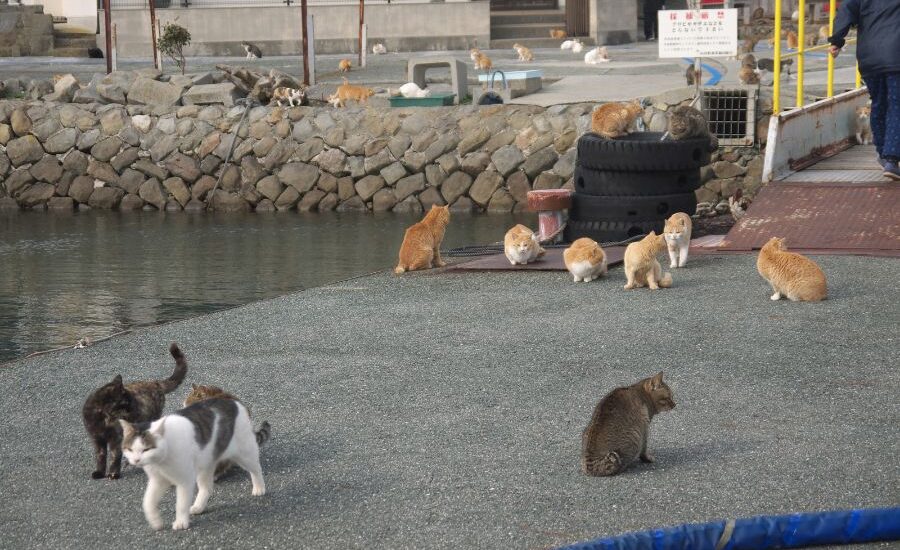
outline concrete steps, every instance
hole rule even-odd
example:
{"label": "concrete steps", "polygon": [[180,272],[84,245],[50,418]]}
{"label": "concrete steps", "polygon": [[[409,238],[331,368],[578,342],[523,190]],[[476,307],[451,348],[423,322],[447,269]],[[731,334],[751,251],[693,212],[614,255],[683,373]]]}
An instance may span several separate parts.
{"label": "concrete steps", "polygon": [[[521,38],[517,39],[513,38],[495,40],[491,40],[490,49],[505,49],[512,48],[515,42],[532,49],[537,48],[558,48],[563,41],[558,39],[549,38]],[[579,37],[586,47],[595,45],[594,39],[590,37]]]}
{"label": "concrete steps", "polygon": [[[511,48],[513,44],[517,42],[530,48],[549,48],[558,47],[562,40],[551,38],[549,33],[553,29],[565,29],[566,25],[565,14],[564,10],[521,10],[517,11],[491,11],[491,49],[502,49]],[[588,38],[581,38],[586,45],[594,43]]]}
{"label": "concrete steps", "polygon": [[73,33],[58,32],[54,32],[54,47],[51,55],[59,57],[88,57],[88,49],[96,46],[96,37],[93,35]]}

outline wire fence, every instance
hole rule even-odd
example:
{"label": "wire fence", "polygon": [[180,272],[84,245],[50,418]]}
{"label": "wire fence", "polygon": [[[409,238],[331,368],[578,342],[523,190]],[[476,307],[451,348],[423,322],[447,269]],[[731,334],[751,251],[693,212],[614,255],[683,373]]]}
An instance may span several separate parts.
{"label": "wire fence", "polygon": [[[155,0],[156,9],[175,8],[189,8],[256,7],[299,6],[301,0]],[[149,0],[110,0],[111,9],[149,9]],[[331,5],[358,5],[360,0],[308,0],[308,5],[312,6]],[[369,5],[376,4],[408,4],[429,3],[430,0],[365,0],[365,4]],[[104,0],[98,0],[98,9],[102,9]]]}

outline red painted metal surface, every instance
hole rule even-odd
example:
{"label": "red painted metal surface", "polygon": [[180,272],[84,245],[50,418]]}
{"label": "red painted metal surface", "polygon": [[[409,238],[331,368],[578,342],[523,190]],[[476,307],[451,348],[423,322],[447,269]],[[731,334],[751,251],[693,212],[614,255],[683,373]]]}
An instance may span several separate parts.
{"label": "red painted metal surface", "polygon": [[758,194],[747,213],[727,234],[720,251],[757,250],[773,236],[784,237],[789,249],[828,253],[854,253],[883,256],[897,256],[900,251],[900,186],[895,184],[877,185],[838,185],[792,184],[781,182],[764,187]]}

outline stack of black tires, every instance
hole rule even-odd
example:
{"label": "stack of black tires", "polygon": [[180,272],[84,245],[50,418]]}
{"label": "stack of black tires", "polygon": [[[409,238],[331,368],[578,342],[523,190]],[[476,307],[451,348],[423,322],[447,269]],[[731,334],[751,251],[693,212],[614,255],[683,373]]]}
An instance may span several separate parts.
{"label": "stack of black tires", "polygon": [[677,141],[669,139],[661,141],[663,134],[655,132],[637,132],[615,140],[606,139],[592,133],[585,134],[578,140],[575,175],[575,189],[565,234],[569,242],[581,237],[589,237],[601,243],[620,241],[652,231],[661,232],[666,218],[677,211],[693,215],[697,204],[694,191],[701,186],[700,168],[710,163],[710,142],[708,138],[696,138]]}

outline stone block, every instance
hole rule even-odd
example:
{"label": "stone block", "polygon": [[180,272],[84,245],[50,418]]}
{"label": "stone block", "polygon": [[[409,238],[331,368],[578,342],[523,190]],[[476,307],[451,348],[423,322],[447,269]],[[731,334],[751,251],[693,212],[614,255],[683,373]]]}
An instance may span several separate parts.
{"label": "stone block", "polygon": [[210,208],[218,212],[249,212],[251,209],[251,205],[239,196],[218,188],[209,203]]}
{"label": "stone block", "polygon": [[467,193],[472,184],[472,177],[464,172],[459,171],[448,176],[442,184],[440,190],[442,196],[445,202],[452,205],[457,199]]}
{"label": "stone block", "polygon": [[525,161],[525,157],[519,149],[513,145],[505,145],[498,149],[491,155],[491,159],[495,167],[500,174],[505,177],[515,170]]}
{"label": "stone block", "polygon": [[157,106],[174,106],[180,104],[184,89],[178,86],[153,80],[148,78],[140,77],[135,80],[131,85],[128,91],[127,97],[130,104],[137,104]]}
{"label": "stone block", "polygon": [[522,165],[522,169],[530,179],[534,179],[540,173],[553,167],[558,159],[558,155],[552,147],[545,147],[528,157]]}
{"label": "stone block", "polygon": [[94,189],[94,178],[85,175],[85,176],[77,176],[69,187],[67,194],[79,203],[87,204],[90,197]]}
{"label": "stone block", "polygon": [[381,176],[383,177],[387,185],[391,186],[399,180],[407,175],[406,170],[400,162],[394,162],[380,171]]}
{"label": "stone block", "polygon": [[403,201],[409,196],[420,192],[424,190],[426,186],[425,175],[421,173],[417,173],[410,176],[400,179],[397,183],[394,191],[396,199],[399,201]]}
{"label": "stone block", "polygon": [[89,199],[88,203],[91,208],[98,209],[115,209],[125,195],[125,191],[116,187],[99,187],[95,188]]}
{"label": "stone block", "polygon": [[301,212],[309,212],[316,209],[320,201],[325,197],[326,193],[318,189],[314,189],[304,194],[297,206],[297,210]]}
{"label": "stone block", "polygon": [[484,171],[479,174],[469,190],[469,197],[476,203],[481,206],[486,206],[489,202],[495,191],[503,185],[503,178],[496,171]]}
{"label": "stone block", "polygon": [[385,181],[381,176],[369,175],[356,182],[355,186],[356,192],[363,201],[368,201],[379,190],[384,187]]}
{"label": "stone block", "polygon": [[433,205],[442,206],[447,204],[437,187],[429,187],[417,196],[423,209],[428,211]]}
{"label": "stone block", "polygon": [[32,135],[25,136],[12,140],[7,144],[6,152],[9,159],[13,166],[17,167],[27,163],[34,163],[40,160],[44,155],[44,150],[36,137]]}
{"label": "stone block", "polygon": [[46,183],[39,182],[31,185],[21,191],[15,196],[20,206],[27,208],[31,208],[41,204],[45,204],[54,196],[55,190],[53,185]]}
{"label": "stone block", "polygon": [[46,155],[39,161],[30,167],[30,173],[36,180],[53,184],[57,182],[62,177],[63,169],[57,158],[51,155]]}
{"label": "stone block", "polygon": [[320,174],[319,169],[314,166],[300,162],[294,162],[284,165],[277,173],[279,180],[284,184],[293,187],[300,193],[306,193],[315,186]]}
{"label": "stone block", "polygon": [[167,199],[167,194],[159,181],[155,178],[151,178],[141,184],[138,195],[141,199],[154,206],[160,211],[164,210]]}
{"label": "stone block", "polygon": [[233,83],[229,82],[215,84],[201,84],[193,86],[185,92],[182,98],[183,105],[201,105],[222,104],[228,107],[234,106],[237,99],[242,97]]}

